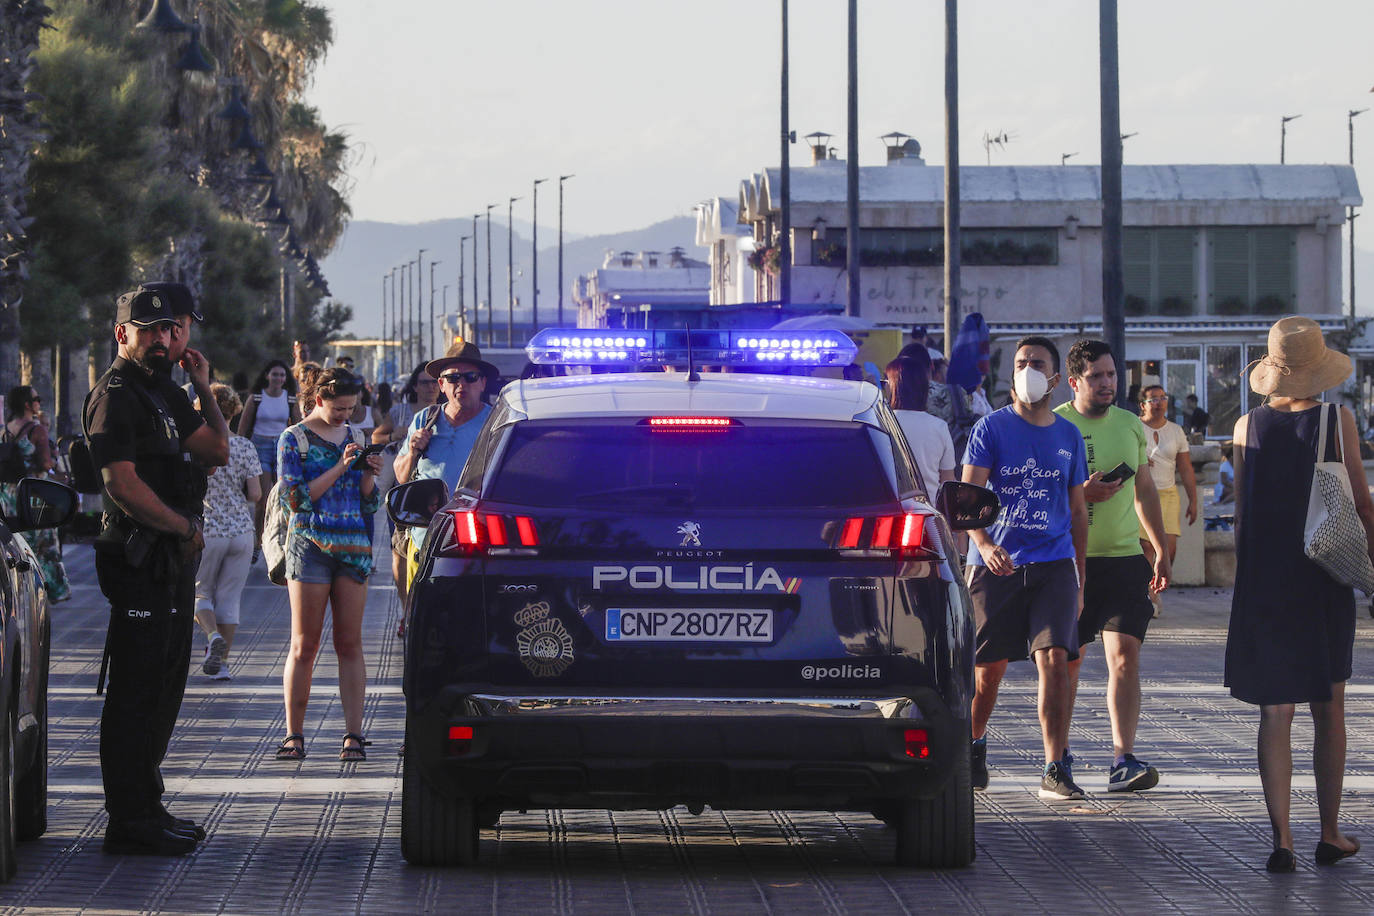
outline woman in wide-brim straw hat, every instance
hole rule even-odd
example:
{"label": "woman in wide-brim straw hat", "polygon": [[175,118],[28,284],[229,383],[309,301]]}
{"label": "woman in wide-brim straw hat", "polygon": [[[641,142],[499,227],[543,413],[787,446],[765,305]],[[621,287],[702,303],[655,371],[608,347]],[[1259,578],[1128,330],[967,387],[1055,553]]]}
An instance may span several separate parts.
{"label": "woman in wide-brim straw hat", "polygon": [[[1316,727],[1313,756],[1321,831],[1314,855],[1317,864],[1329,865],[1358,851],[1359,841],[1341,832],[1338,821],[1346,751],[1343,690],[1352,670],[1355,611],[1353,589],[1338,583],[1304,553],[1303,536],[1323,404],[1319,397],[1351,376],[1351,358],[1326,346],[1319,326],[1309,318],[1287,317],[1275,323],[1268,334],[1268,355],[1249,366],[1249,387],[1268,401],[1238,420],[1235,426],[1236,546],[1237,567],[1225,661],[1225,682],[1237,699],[1261,706],[1258,748],[1260,774],[1273,833],[1273,850],[1265,866],[1271,873],[1295,870],[1294,842],[1289,820],[1292,770],[1291,727],[1296,703],[1308,703]],[[1368,538],[1374,534],[1374,512],[1361,459],[1354,415],[1346,407],[1337,408],[1345,464],[1352,483],[1356,508]]]}

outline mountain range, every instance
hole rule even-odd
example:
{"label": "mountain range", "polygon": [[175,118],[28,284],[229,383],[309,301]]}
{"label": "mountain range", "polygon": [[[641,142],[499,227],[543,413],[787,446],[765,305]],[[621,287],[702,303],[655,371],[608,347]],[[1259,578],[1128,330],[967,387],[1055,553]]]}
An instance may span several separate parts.
{"label": "mountain range", "polygon": [[[380,334],[384,294],[390,324],[392,267],[414,261],[425,248],[421,270],[409,269],[416,298],[428,318],[431,264],[433,269],[435,315],[444,312],[445,296],[449,312],[458,312],[459,239],[474,232],[472,219],[446,219],[416,224],[401,224],[363,220],[351,222],[333,251],[320,265],[335,300],[353,308],[353,319],[345,332],[362,339]],[[667,251],[676,246],[687,250],[689,257],[706,259],[706,249],[694,245],[695,217],[680,215],[637,230],[592,236],[564,233],[563,258],[565,324],[577,321],[570,291],[576,277],[602,267],[607,250]],[[507,253],[512,251],[515,273],[512,282],[518,312],[527,310],[533,299],[532,224],[515,219],[512,234],[494,212],[491,222],[490,293],[499,327],[508,310]],[[539,226],[538,242],[539,306],[541,322],[553,322],[558,303],[558,249],[556,224]],[[488,301],[487,222],[484,217],[478,224],[477,277],[479,302]],[[472,239],[464,247],[462,304],[470,311],[474,305]],[[398,291],[404,269],[396,273]]]}

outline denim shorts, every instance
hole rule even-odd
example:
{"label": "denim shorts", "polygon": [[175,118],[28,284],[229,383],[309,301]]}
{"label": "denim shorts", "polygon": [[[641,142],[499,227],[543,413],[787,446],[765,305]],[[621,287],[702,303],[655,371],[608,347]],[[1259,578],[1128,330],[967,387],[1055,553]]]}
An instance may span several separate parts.
{"label": "denim shorts", "polygon": [[360,583],[366,583],[367,576],[359,569],[329,555],[313,542],[303,537],[292,535],[287,537],[285,567],[286,579],[313,584],[331,584],[337,577],[348,576]]}
{"label": "denim shorts", "polygon": [[276,437],[254,435],[251,441],[258,455],[262,471],[276,476],[277,449],[278,441]]}

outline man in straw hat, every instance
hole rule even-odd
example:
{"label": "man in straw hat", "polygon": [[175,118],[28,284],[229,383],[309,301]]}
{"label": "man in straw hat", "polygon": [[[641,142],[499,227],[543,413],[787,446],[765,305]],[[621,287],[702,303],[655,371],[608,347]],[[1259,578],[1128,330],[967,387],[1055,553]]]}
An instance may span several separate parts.
{"label": "man in straw hat", "polygon": [[[1292,763],[1291,725],[1297,703],[1308,703],[1313,720],[1313,766],[1321,834],[1313,855],[1318,865],[1331,865],[1359,851],[1358,840],[1341,832],[1339,819],[1346,751],[1344,689],[1352,671],[1355,619],[1354,592],[1306,555],[1305,525],[1317,461],[1342,463],[1349,478],[1358,524],[1328,532],[1333,541],[1351,547],[1363,532],[1366,553],[1374,530],[1374,509],[1359,452],[1354,416],[1348,409],[1320,403],[1320,394],[1342,383],[1353,371],[1350,358],[1325,346],[1320,327],[1311,319],[1293,316],[1278,320],[1268,334],[1268,355],[1250,365],[1249,386],[1268,401],[1239,419],[1234,428],[1236,547],[1237,568],[1225,655],[1225,682],[1236,699],[1262,707],[1257,738],[1259,770],[1272,830],[1273,848],[1265,866],[1270,873],[1295,871],[1294,837],[1290,822]],[[1334,449],[1333,424],[1340,433],[1341,451]]]}
{"label": "man in straw hat", "polygon": [[[415,413],[394,463],[396,479],[400,483],[420,478],[441,478],[453,490],[467,458],[491,410],[483,400],[488,384],[496,380],[500,373],[494,365],[483,360],[480,349],[472,343],[458,339],[443,356],[426,364],[425,373],[439,382],[440,392],[446,402]],[[406,575],[408,584],[418,568],[418,550],[425,531],[421,529],[410,529],[410,545]]]}

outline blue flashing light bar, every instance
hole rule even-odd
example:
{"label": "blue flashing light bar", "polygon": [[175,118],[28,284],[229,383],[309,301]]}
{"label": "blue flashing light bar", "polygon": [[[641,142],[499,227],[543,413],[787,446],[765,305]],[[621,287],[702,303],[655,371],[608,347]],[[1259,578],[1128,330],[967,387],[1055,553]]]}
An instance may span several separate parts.
{"label": "blue flashing light bar", "polygon": [[535,334],[526,348],[530,361],[536,364],[616,367],[632,370],[662,366],[687,367],[689,358],[695,366],[733,366],[766,368],[846,366],[854,362],[858,346],[840,330],[813,329],[797,331],[702,329],[613,330],[599,329],[544,329]]}

